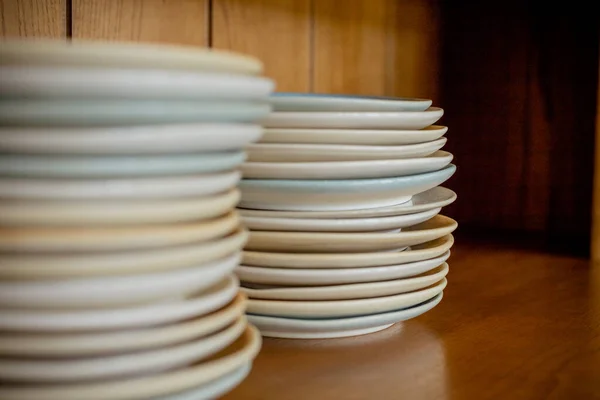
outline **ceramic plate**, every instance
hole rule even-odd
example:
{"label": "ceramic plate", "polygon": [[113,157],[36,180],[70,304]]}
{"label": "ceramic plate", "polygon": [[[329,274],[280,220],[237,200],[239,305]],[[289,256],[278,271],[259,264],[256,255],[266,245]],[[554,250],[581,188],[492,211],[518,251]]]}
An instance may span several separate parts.
{"label": "ceramic plate", "polygon": [[0,151],[8,153],[43,154],[121,155],[162,154],[186,154],[192,152],[212,152],[238,150],[255,141],[261,136],[262,130],[259,125],[249,124],[200,124],[149,125],[108,127],[40,127],[36,128],[22,127],[0,127]]}
{"label": "ceramic plate", "polygon": [[244,74],[258,74],[262,72],[262,64],[258,59],[244,55],[220,50],[198,48],[194,46],[104,42],[77,39],[72,41],[41,39],[14,39],[2,42],[0,46],[0,55],[1,65],[13,65],[69,67],[137,68],[200,71],[211,71],[228,72]]}
{"label": "ceramic plate", "polygon": [[420,158],[389,160],[338,161],[322,162],[244,162],[241,167],[244,178],[269,179],[349,179],[372,178],[406,176],[440,170],[448,165],[452,160],[452,154],[444,151],[438,151],[431,156]]}
{"label": "ceramic plate", "polygon": [[424,128],[433,124],[441,118],[443,114],[443,109],[435,107],[431,107],[424,111],[378,112],[274,112],[264,119],[264,126],[270,128],[321,128],[344,129],[377,129],[416,130]]}
{"label": "ceramic plate", "polygon": [[12,331],[27,332],[86,332],[115,329],[143,328],[182,321],[212,312],[222,307],[231,301],[238,291],[239,283],[236,277],[232,275],[200,293],[183,298],[179,297],[138,306],[107,309],[64,310],[35,310],[13,309],[0,309],[0,330],[4,332]]}
{"label": "ceramic plate", "polygon": [[171,224],[112,227],[95,227],[39,228],[35,227],[15,228],[0,228],[0,251],[9,252],[78,252],[115,251],[181,245],[211,240],[231,234],[239,225],[240,219],[235,211],[221,217],[204,221],[169,225]]}
{"label": "ceramic plate", "polygon": [[72,333],[0,333],[0,355],[12,357],[27,357],[58,358],[113,354],[158,348],[185,342],[212,334],[219,331],[232,323],[244,314],[247,301],[245,295],[239,293],[231,303],[213,313],[177,323],[141,329],[100,332]]}
{"label": "ceramic plate", "polygon": [[425,274],[420,275],[416,277],[378,282],[325,286],[297,287],[266,286],[260,285],[245,287],[240,289],[252,299],[283,300],[304,300],[308,301],[321,300],[340,300],[369,298],[387,296],[419,290],[432,285],[439,281],[447,275],[449,269],[448,264],[444,263],[443,265]]}
{"label": "ceramic plate", "polygon": [[288,286],[300,286],[337,285],[355,283],[375,282],[398,279],[415,276],[431,270],[439,266],[447,260],[451,251],[447,251],[440,256],[425,260],[395,265],[367,267],[361,268],[333,268],[329,269],[323,268],[302,269],[254,267],[242,265],[236,268],[236,273],[242,282],[246,283]]}
{"label": "ceramic plate", "polygon": [[229,190],[235,187],[240,178],[240,173],[236,170],[231,171],[197,175],[192,175],[161,177],[96,179],[38,179],[0,178],[0,199],[50,199],[55,200],[100,199],[104,200],[119,199],[175,198],[179,197],[211,195]]}
{"label": "ceramic plate", "polygon": [[303,129],[270,128],[266,129],[260,143],[286,143],[309,144],[365,145],[391,146],[398,145],[405,145],[423,143],[433,141],[439,139],[448,131],[448,127],[433,125],[419,130],[385,130],[379,129],[375,130],[355,129],[313,129],[309,128]]}
{"label": "ceramic plate", "polygon": [[205,220],[221,216],[233,209],[240,199],[240,192],[236,188],[225,192],[210,196],[175,199],[154,200],[120,200],[98,201],[87,200],[79,201],[62,201],[24,200],[20,201],[0,200],[0,225],[7,226],[78,226],[82,227],[174,223],[178,223]]}
{"label": "ceramic plate", "polygon": [[249,299],[247,312],[251,314],[257,314],[284,317],[307,318],[337,318],[387,312],[394,310],[411,307],[431,299],[443,291],[447,283],[444,278],[434,286],[417,291],[388,296],[364,299],[321,301],[294,301],[272,300],[257,300]]}
{"label": "ceramic plate", "polygon": [[102,379],[129,378],[152,373],[157,373],[185,366],[197,362],[214,354],[230,345],[245,331],[247,324],[245,316],[242,316],[230,326],[221,331],[206,337],[196,338],[190,341],[157,349],[145,350],[132,353],[105,356],[70,359],[60,359],[46,360],[37,358],[29,359],[7,358],[0,364],[0,380],[12,382],[32,382],[47,383],[76,382]]}
{"label": "ceramic plate", "polygon": [[434,141],[416,144],[397,146],[371,146],[349,145],[305,144],[287,144],[265,143],[250,144],[246,149],[248,156],[248,161],[255,162],[307,162],[381,160],[390,160],[423,157],[429,156],[443,147],[447,140],[446,138],[441,138]]}
{"label": "ceramic plate", "polygon": [[248,315],[249,321],[260,329],[262,336],[273,337],[307,339],[347,337],[379,331],[399,322],[414,318],[430,310],[441,302],[443,296],[443,292],[429,300],[413,307],[376,314],[355,317],[327,319],[304,319],[288,318],[254,315]]}
{"label": "ceramic plate", "polygon": [[5,384],[0,387],[0,398],[7,400],[37,399],[42,400],[124,400],[145,400],[153,397],[169,395],[207,384],[232,372],[251,362],[258,352],[261,346],[261,339],[260,334],[253,326],[248,326],[240,338],[225,349],[208,360],[171,371],[141,377],[70,384],[23,384],[15,385]]}
{"label": "ceramic plate", "polygon": [[41,279],[59,279],[98,276],[115,276],[174,270],[180,268],[185,268],[218,260],[242,249],[248,237],[248,231],[239,228],[236,232],[222,238],[188,245],[114,252],[58,253],[51,254],[47,253],[4,253],[0,259],[0,278],[16,280]]}
{"label": "ceramic plate", "polygon": [[160,156],[62,156],[54,155],[50,156],[34,155],[0,154],[0,168],[4,176],[40,178],[97,178],[120,177],[150,176],[196,174],[233,170],[245,161],[245,153],[241,152],[202,154],[195,154]]}
{"label": "ceramic plate", "polygon": [[457,223],[452,219],[438,214],[433,218],[423,223],[405,229],[400,232],[332,233],[316,232],[251,231],[245,249],[251,251],[264,251],[310,253],[369,252],[393,250],[403,246],[412,246],[436,239],[451,233],[457,228]]}
{"label": "ceramic plate", "polygon": [[242,200],[239,206],[243,208],[267,210],[296,211],[331,211],[354,210],[391,206],[401,204],[409,200],[408,196],[412,196],[442,184],[454,174],[456,167],[452,164],[441,170],[415,175],[400,177],[372,179],[320,180],[295,180],[243,179],[239,185],[242,191]]}
{"label": "ceramic plate", "polygon": [[0,95],[4,97],[74,98],[87,99],[103,98],[118,99],[132,99],[217,100],[230,99],[238,101],[256,99],[265,101],[274,88],[274,82],[267,78],[221,73],[134,69],[111,68],[59,67],[21,66],[0,66]]}
{"label": "ceramic plate", "polygon": [[254,122],[264,119],[270,112],[270,105],[259,102],[229,102],[162,100],[92,100],[2,99],[0,103],[0,124],[16,126],[41,127],[49,125],[54,126],[106,126],[152,124],[214,122]]}
{"label": "ceramic plate", "polygon": [[283,93],[279,92],[272,95],[270,100],[275,111],[329,112],[336,111],[368,111],[372,112],[383,111],[423,111],[431,106],[432,101],[427,99],[389,97],[342,95],[295,93]]}
{"label": "ceramic plate", "polygon": [[453,236],[449,234],[441,238],[418,245],[412,246],[407,250],[401,250],[381,252],[353,253],[282,253],[264,252],[244,251],[242,264],[250,266],[277,268],[322,268],[326,269],[337,268],[349,268],[372,267],[408,263],[437,257],[448,251],[452,246],[454,242]]}
{"label": "ceramic plate", "polygon": [[285,211],[255,210],[239,208],[240,214],[245,218],[249,217],[266,218],[320,219],[331,219],[374,218],[406,215],[420,213],[447,206],[455,201],[457,197],[456,193],[449,189],[438,186],[421,193],[412,196],[410,200],[402,204],[395,206],[343,211]]}
{"label": "ceramic plate", "polygon": [[442,210],[440,208],[430,210],[413,214],[404,215],[389,217],[367,218],[337,219],[306,219],[284,218],[242,217],[242,220],[245,226],[252,230],[263,231],[294,231],[317,232],[362,232],[388,230],[404,228],[424,222],[438,214]]}
{"label": "ceramic plate", "polygon": [[235,253],[223,259],[192,267],[165,272],[124,276],[53,280],[27,281],[6,281],[0,282],[0,307],[6,308],[57,309],[65,310],[72,309],[105,308],[140,305],[146,303],[161,301],[165,299],[181,296],[187,296],[205,289],[219,281],[229,274],[238,266],[241,259],[241,253]]}

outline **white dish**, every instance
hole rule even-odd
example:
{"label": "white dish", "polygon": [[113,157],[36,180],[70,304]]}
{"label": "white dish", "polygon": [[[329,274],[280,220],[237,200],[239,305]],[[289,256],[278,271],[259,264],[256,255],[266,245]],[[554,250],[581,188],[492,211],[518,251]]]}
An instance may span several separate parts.
{"label": "white dish", "polygon": [[443,183],[453,175],[456,169],[455,165],[451,164],[442,170],[415,175],[400,177],[372,179],[322,180],[282,180],[260,179],[244,179],[239,183],[242,193],[242,200],[238,206],[244,208],[266,210],[301,211],[331,211],[354,210],[391,206],[401,204],[409,200],[409,196],[426,191]]}
{"label": "white dish", "polygon": [[401,264],[425,260],[438,257],[448,251],[454,243],[454,237],[450,234],[441,238],[411,247],[407,250],[399,250],[382,252],[352,253],[284,253],[244,251],[242,264],[250,266],[277,268],[318,268],[330,269],[335,268],[359,268]]}
{"label": "white dish", "polygon": [[334,338],[360,335],[380,331],[396,323],[417,317],[430,310],[440,303],[443,297],[443,292],[429,300],[413,307],[376,314],[345,318],[323,319],[304,319],[288,318],[254,315],[248,315],[248,321],[259,328],[263,336],[271,337],[305,339]]}
{"label": "white dish", "polygon": [[244,178],[267,179],[350,179],[373,178],[406,176],[425,173],[439,170],[447,166],[453,160],[453,154],[443,151],[438,151],[428,157],[403,159],[350,161],[308,162],[244,162],[241,168]]}
{"label": "white dish", "polygon": [[273,93],[270,99],[275,111],[295,111],[310,112],[321,111],[325,112],[338,111],[370,111],[374,112],[379,111],[423,111],[431,106],[432,101],[427,99],[410,98],[344,95],[319,94],[307,93],[283,93]]}
{"label": "white dish", "polygon": [[63,311],[45,310],[0,309],[0,330],[5,331],[52,332],[85,332],[101,330],[139,328],[161,325],[185,320],[212,312],[222,307],[231,301],[238,291],[239,283],[235,276],[231,275],[229,277],[200,293],[184,298],[173,298],[169,301],[156,302],[134,307],[126,307],[106,309],[67,310]]}
{"label": "white dish", "polygon": [[245,250],[252,251],[292,252],[301,253],[328,253],[351,252],[372,252],[398,249],[403,246],[412,246],[436,239],[451,233],[457,228],[457,223],[453,219],[440,215],[438,215],[423,223],[403,229],[401,232],[367,232],[361,233],[297,232],[267,231],[251,231]]}
{"label": "white dish", "polygon": [[4,400],[24,400],[28,399],[47,400],[144,400],[154,397],[169,395],[207,384],[232,372],[251,362],[258,352],[261,346],[261,338],[259,332],[253,327],[249,325],[240,338],[230,346],[208,360],[171,371],[141,377],[70,384],[21,384],[15,385],[5,384],[0,387],[0,397]]}
{"label": "white dish", "polygon": [[0,64],[17,66],[28,65],[72,67],[135,68],[201,71],[214,71],[247,74],[258,74],[262,72],[262,64],[258,59],[241,54],[221,50],[205,49],[193,46],[152,44],[92,41],[79,39],[71,41],[44,39],[13,39],[2,42],[0,46]]}
{"label": "white dish", "polygon": [[67,310],[72,309],[107,308],[141,305],[171,298],[187,296],[205,289],[226,277],[238,266],[241,259],[241,253],[234,253],[226,258],[216,261],[187,268],[164,272],[124,276],[32,281],[6,281],[0,282],[0,308],[29,309],[54,309]]}
{"label": "white dish", "polygon": [[287,286],[318,286],[373,282],[406,278],[418,275],[434,269],[444,263],[450,257],[450,251],[447,251],[440,256],[434,258],[413,262],[395,265],[354,268],[321,268],[303,269],[255,267],[242,265],[236,268],[236,273],[240,280],[245,283]]}
{"label": "white dish", "polygon": [[126,354],[70,359],[55,359],[49,360],[35,359],[4,358],[0,364],[0,380],[11,382],[66,383],[69,382],[76,383],[88,380],[113,379],[117,378],[123,379],[157,373],[182,367],[202,360],[214,354],[230,345],[245,331],[247,324],[245,316],[241,316],[230,326],[212,335],[157,349],[145,350]]}
{"label": "white dish", "polygon": [[246,307],[246,296],[239,292],[233,301],[217,311],[193,319],[171,324],[141,329],[98,332],[72,333],[27,333],[21,332],[0,334],[0,355],[12,357],[31,357],[54,358],[77,357],[112,354],[159,348],[184,342],[209,335],[221,330],[243,315]]}
{"label": "white dish", "polygon": [[404,308],[412,307],[431,299],[443,291],[448,281],[444,278],[433,286],[417,291],[388,296],[364,299],[321,301],[294,301],[272,300],[257,300],[249,299],[247,312],[251,314],[301,318],[337,318],[387,312]]}
{"label": "white dish", "polygon": [[439,267],[424,274],[415,277],[385,281],[325,286],[311,286],[301,287],[262,285],[247,284],[251,286],[241,288],[242,292],[246,294],[250,299],[273,300],[305,300],[309,301],[322,300],[339,300],[369,298],[386,296],[409,292],[423,289],[438,282],[447,275],[449,268],[446,262]]}
{"label": "white dish", "polygon": [[264,126],[270,128],[320,128],[343,129],[384,129],[407,130],[418,130],[430,126],[440,119],[443,115],[443,109],[435,107],[431,107],[424,111],[375,112],[273,112],[264,119]]}
{"label": "white dish", "polygon": [[240,166],[245,161],[245,153],[241,152],[155,156],[59,156],[55,155],[49,156],[14,154],[0,154],[0,168],[4,176],[40,178],[98,178],[198,174],[232,170]]}
{"label": "white dish", "polygon": [[33,99],[2,99],[0,103],[0,124],[7,125],[32,127],[57,126],[107,126],[153,124],[216,122],[254,122],[259,121],[266,117],[271,111],[269,105],[261,102],[229,102],[162,100],[77,100]]}
{"label": "white dish", "polygon": [[55,200],[100,199],[105,200],[116,199],[176,198],[181,197],[210,195],[233,189],[240,180],[240,172],[236,170],[208,174],[161,177],[94,179],[38,179],[0,178],[0,198],[9,199],[50,199]]}
{"label": "white dish", "polygon": [[101,68],[42,66],[19,65],[21,66],[0,66],[0,94],[4,97],[74,98],[87,99],[103,98],[118,99],[131,99],[218,100],[229,99],[238,101],[255,99],[265,101],[274,88],[274,82],[266,78],[223,73],[116,68]]}
{"label": "white dish", "polygon": [[198,124],[151,125],[107,127],[40,127],[36,128],[20,127],[0,127],[0,150],[4,152],[35,154],[125,155],[158,154],[186,154],[192,152],[212,152],[238,150],[255,141],[262,135],[261,125],[245,124]]}
{"label": "white dish", "polygon": [[218,239],[185,245],[116,252],[56,253],[4,253],[0,259],[0,279],[11,280],[68,279],[82,277],[103,276],[117,276],[173,270],[211,262],[225,257],[242,249],[248,237],[248,232],[243,229],[238,229],[234,233]]}
{"label": "white dish", "polygon": [[114,251],[171,246],[202,242],[226,236],[238,228],[241,218],[233,211],[221,217],[209,220],[176,224],[168,224],[110,227],[93,227],[39,228],[35,227],[13,228],[0,228],[0,251],[9,252],[79,252]]}
{"label": "white dish", "polygon": [[419,130],[386,130],[378,129],[374,130],[356,129],[333,129],[311,128],[297,129],[299,128],[266,128],[263,136],[260,143],[324,144],[353,145],[368,145],[387,146],[417,144],[433,141],[442,137],[449,129],[444,126],[433,125]]}
{"label": "white dish", "polygon": [[210,196],[175,199],[153,200],[119,200],[97,201],[90,200],[74,201],[63,201],[59,200],[51,201],[38,200],[28,201],[0,200],[0,225],[7,226],[81,226],[79,227],[176,223],[206,220],[220,216],[232,210],[239,201],[241,193],[236,189],[232,189],[225,192]]}
{"label": "white dish", "polygon": [[372,146],[350,145],[320,144],[295,144],[259,143],[247,145],[248,162],[309,162],[342,161],[379,160],[388,160],[423,157],[429,156],[443,147],[447,140],[445,137],[429,142],[398,146]]}
{"label": "white dish", "polygon": [[449,189],[438,186],[423,192],[413,195],[411,199],[405,203],[394,206],[353,210],[337,211],[280,211],[264,210],[238,209],[242,217],[273,218],[314,219],[329,219],[376,218],[394,216],[406,215],[424,212],[444,207],[454,202],[457,197],[456,193]]}
{"label": "white dish", "polygon": [[404,228],[424,222],[438,214],[442,208],[437,208],[430,210],[418,213],[388,217],[366,218],[338,219],[310,219],[255,217],[242,216],[242,221],[246,227],[252,230],[263,231],[295,231],[318,232],[360,232],[390,230],[400,228]]}

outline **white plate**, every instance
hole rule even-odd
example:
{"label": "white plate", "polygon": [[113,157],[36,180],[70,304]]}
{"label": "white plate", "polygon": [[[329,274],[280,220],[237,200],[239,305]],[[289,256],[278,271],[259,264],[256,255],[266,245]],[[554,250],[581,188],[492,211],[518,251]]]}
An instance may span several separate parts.
{"label": "white plate", "polygon": [[206,174],[159,177],[96,179],[38,179],[0,178],[0,198],[9,199],[50,199],[54,200],[101,199],[105,200],[116,199],[180,198],[179,197],[212,195],[234,188],[240,179],[240,171],[230,171]]}
{"label": "white plate", "polygon": [[116,276],[173,270],[211,262],[225,257],[242,249],[248,237],[248,232],[242,228],[229,235],[218,239],[188,245],[115,252],[57,253],[4,253],[0,259],[0,278],[5,280],[52,279],[59,279],[98,276]]}
{"label": "white plate", "polygon": [[175,370],[141,377],[70,384],[21,384],[17,385],[3,384],[0,388],[0,397],[4,400],[27,400],[31,399],[42,400],[146,400],[150,398],[172,394],[207,384],[232,372],[251,362],[258,352],[261,346],[261,338],[259,332],[253,327],[249,325],[240,338],[230,346],[208,360]]}
{"label": "white plate", "polygon": [[350,253],[284,253],[244,251],[242,264],[252,266],[278,268],[348,268],[371,267],[400,264],[424,260],[437,257],[443,254],[451,248],[454,242],[454,237],[450,234],[443,237],[420,245],[412,246],[407,250],[399,250],[382,252]]}
{"label": "white plate", "polygon": [[140,305],[176,297],[184,297],[203,290],[221,280],[228,275],[238,266],[241,259],[241,253],[235,253],[223,259],[187,268],[164,272],[125,276],[33,281],[6,281],[0,282],[0,308],[58,309],[63,310],[73,309],[108,308]]}
{"label": "white plate", "polygon": [[211,196],[176,199],[152,200],[120,200],[98,201],[89,200],[75,201],[65,201],[23,200],[19,201],[9,200],[0,200],[0,225],[7,226],[81,226],[79,227],[177,223],[206,220],[220,216],[232,210],[240,199],[240,192],[236,188],[231,190]]}
{"label": "white plate", "polygon": [[262,133],[261,126],[252,124],[200,124],[151,125],[108,127],[40,127],[36,128],[20,127],[0,127],[0,151],[16,153],[37,154],[90,154],[104,155],[177,154],[195,152],[212,152],[237,150],[258,139]]}
{"label": "white plate", "polygon": [[27,65],[71,67],[118,68],[137,68],[200,71],[209,71],[228,72],[244,74],[258,74],[262,72],[262,64],[258,59],[241,54],[221,50],[205,49],[194,46],[113,42],[92,41],[79,39],[67,41],[66,40],[34,39],[11,39],[0,44],[0,64],[18,66]]}
{"label": "white plate", "polygon": [[410,200],[402,204],[395,206],[354,210],[338,211],[287,211],[255,210],[238,208],[241,215],[245,218],[249,217],[266,218],[320,219],[329,219],[374,218],[407,215],[429,211],[435,209],[444,207],[454,202],[457,197],[456,193],[449,189],[439,186],[412,196]]}
{"label": "white plate", "polygon": [[242,200],[239,205],[241,208],[268,210],[297,211],[331,211],[354,210],[391,206],[401,204],[409,200],[408,196],[412,196],[442,184],[454,174],[456,167],[452,164],[441,170],[415,175],[400,177],[372,179],[322,180],[282,180],[260,179],[243,179],[239,185],[242,191]]}
{"label": "white plate", "polygon": [[412,246],[436,239],[451,233],[457,228],[457,222],[450,218],[438,215],[423,223],[403,229],[401,232],[373,232],[357,233],[293,232],[271,231],[251,231],[245,249],[251,251],[264,251],[310,253],[369,252],[393,250],[403,246]]}
{"label": "white plate", "polygon": [[12,357],[29,357],[58,358],[113,354],[158,348],[184,342],[215,333],[229,325],[244,314],[247,299],[245,295],[239,293],[233,301],[215,312],[182,322],[142,329],[78,333],[27,333],[21,332],[0,334],[0,355]]}
{"label": "white plate", "polygon": [[431,156],[420,158],[381,160],[311,162],[244,162],[241,168],[244,178],[269,179],[350,179],[394,177],[413,175],[439,170],[447,166],[453,160],[453,154],[443,151],[437,151]]}
{"label": "white plate", "polygon": [[329,112],[332,111],[392,111],[423,111],[431,106],[432,101],[427,99],[410,98],[390,97],[365,96],[298,93],[283,93],[281,92],[272,94],[270,100],[275,111]]}
{"label": "white plate", "polygon": [[114,251],[171,246],[202,242],[226,236],[239,228],[240,218],[234,210],[224,216],[209,220],[176,224],[167,224],[113,227],[72,227],[60,228],[52,227],[48,228],[28,227],[21,228],[9,227],[0,227],[0,251],[9,252],[79,252]]}
{"label": "white plate", "polygon": [[0,95],[4,97],[76,98],[85,99],[105,98],[116,99],[131,99],[218,100],[229,99],[237,101],[255,99],[265,101],[274,88],[274,82],[266,78],[222,73],[112,68],[60,67],[52,66],[0,66]]}
{"label": "white plate", "polygon": [[447,262],[439,267],[426,273],[416,277],[377,282],[323,286],[298,287],[284,286],[270,286],[247,284],[250,287],[242,287],[241,290],[252,299],[283,300],[306,300],[310,301],[319,300],[338,300],[368,298],[387,296],[419,290],[432,285],[439,281],[447,275],[449,268]]}
{"label": "white plate", "polygon": [[261,143],[283,143],[316,144],[359,145],[373,145],[384,146],[405,145],[423,143],[433,141],[439,139],[448,131],[448,127],[433,125],[419,130],[385,130],[379,129],[375,130],[355,129],[315,129],[307,128],[303,129],[269,128],[265,129],[263,137],[261,139]]}
{"label": "white plate", "polygon": [[32,127],[57,126],[106,126],[152,124],[215,122],[254,122],[259,121],[266,117],[271,111],[269,105],[261,102],[230,102],[162,100],[75,100],[19,99],[1,99],[0,104],[0,124],[7,125]]}
{"label": "white plate", "polygon": [[259,328],[263,336],[272,337],[304,339],[331,338],[352,336],[379,331],[399,322],[414,318],[430,310],[440,303],[443,297],[443,292],[428,301],[413,307],[376,314],[355,317],[327,319],[304,319],[288,318],[254,315],[248,315],[248,320]]}
{"label": "white plate", "polygon": [[321,128],[344,129],[384,129],[407,130],[416,130],[424,128],[433,124],[443,116],[443,109],[435,107],[431,107],[424,111],[378,112],[274,112],[264,119],[264,126],[270,128]]}
{"label": "white plate", "polygon": [[156,302],[134,307],[127,307],[108,309],[67,310],[62,311],[46,310],[0,309],[0,330],[5,331],[56,332],[75,332],[117,329],[140,328],[161,325],[185,320],[212,312],[222,307],[233,299],[238,291],[239,283],[235,276],[231,275],[229,277],[200,293],[184,298],[174,298],[169,301]]}
{"label": "white plate", "polygon": [[443,264],[450,257],[450,251],[447,251],[440,256],[434,258],[413,262],[395,265],[380,266],[357,268],[321,268],[303,269],[255,267],[242,265],[236,268],[236,273],[240,280],[245,283],[288,286],[329,285],[336,285],[358,283],[375,282],[398,279],[415,276],[431,270]]}
{"label": "white plate", "polygon": [[321,301],[294,301],[272,300],[257,300],[249,299],[247,311],[250,314],[266,315],[284,317],[307,318],[337,318],[387,312],[394,310],[411,307],[431,299],[443,291],[448,283],[444,277],[440,282],[428,288],[408,293],[364,299]]}
{"label": "white plate", "polygon": [[225,171],[235,169],[245,161],[245,152],[233,152],[229,153],[195,154],[160,156],[61,156],[54,155],[50,156],[11,154],[0,154],[0,170],[3,176],[41,178],[94,178],[127,177],[195,174]]}
{"label": "white plate", "polygon": [[424,222],[438,214],[442,208],[438,208],[418,213],[389,217],[367,218],[337,219],[310,219],[255,217],[241,217],[245,226],[252,230],[265,231],[296,231],[319,232],[359,232],[388,230],[404,228]]}
{"label": "white plate", "polygon": [[230,326],[221,331],[206,337],[201,337],[185,342],[157,349],[145,350],[126,354],[70,359],[55,359],[51,360],[6,358],[0,364],[0,377],[4,382],[73,383],[89,380],[128,378],[162,372],[181,367],[197,362],[214,354],[230,345],[245,331],[247,324],[245,316],[241,316]]}
{"label": "white plate", "polygon": [[265,143],[250,144],[246,149],[248,156],[248,161],[253,162],[304,162],[327,161],[349,161],[372,160],[388,160],[409,158],[426,157],[441,149],[447,141],[446,137],[429,142],[398,146],[377,146],[310,144],[287,144]]}

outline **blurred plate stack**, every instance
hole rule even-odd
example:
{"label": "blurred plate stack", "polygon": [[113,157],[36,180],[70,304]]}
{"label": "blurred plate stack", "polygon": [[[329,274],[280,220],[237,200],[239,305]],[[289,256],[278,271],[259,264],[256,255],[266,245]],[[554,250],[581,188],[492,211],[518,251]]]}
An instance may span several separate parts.
{"label": "blurred plate stack", "polygon": [[243,164],[242,197],[239,207],[243,222],[251,230],[241,266],[236,269],[244,293],[249,297],[248,317],[261,331],[264,336],[294,338],[325,338],[351,336],[375,332],[428,311],[440,302],[446,285],[447,263],[457,222],[438,213],[457,198],[454,192],[440,185],[455,173],[451,154],[441,150],[446,142],[446,127],[433,125],[444,114],[442,109],[431,106],[431,100],[368,97],[292,94],[278,93],[271,97],[274,111],[265,121],[265,133],[259,142],[248,146],[248,160]]}
{"label": "blurred plate stack", "polygon": [[178,47],[125,44],[10,41],[0,44],[0,358],[0,399],[212,399],[236,386],[247,375],[261,344],[260,336],[243,315],[248,303],[233,272],[241,260],[241,251],[248,236],[235,209],[239,197],[239,167],[246,157],[242,149],[262,135],[260,122],[271,110],[268,99],[274,83],[260,76],[263,67],[257,60],[236,54]]}

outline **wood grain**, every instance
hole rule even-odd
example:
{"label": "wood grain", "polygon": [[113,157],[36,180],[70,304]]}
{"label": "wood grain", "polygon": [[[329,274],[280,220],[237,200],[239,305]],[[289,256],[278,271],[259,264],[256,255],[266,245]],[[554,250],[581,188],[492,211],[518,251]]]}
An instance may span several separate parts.
{"label": "wood grain", "polygon": [[208,0],[72,0],[73,26],[73,39],[114,40],[140,42],[148,42],[203,46],[208,46]]}
{"label": "wood grain", "polygon": [[212,44],[214,48],[236,51],[256,56],[265,63],[265,75],[275,79],[278,91],[289,91],[306,92],[310,91],[310,0],[214,0],[212,19]]}
{"label": "wood grain", "polygon": [[50,38],[61,38],[66,37],[66,32],[67,22],[66,15],[67,9],[66,0],[0,0],[0,24],[2,28],[2,37],[27,37]]}
{"label": "wood grain", "polygon": [[550,255],[511,247],[482,244],[466,244],[459,239],[449,262],[450,272],[444,298],[438,307],[415,319],[374,334],[352,338],[325,340],[286,340],[266,339],[249,376],[243,383],[224,398],[228,400],[375,399],[479,399],[484,400],[507,399],[519,400],[542,399],[600,399],[600,270],[591,273],[586,259]]}
{"label": "wood grain", "polygon": [[596,129],[595,164],[594,177],[595,179],[592,216],[593,220],[591,248],[592,259],[600,268],[600,60],[599,62],[599,68],[598,89],[597,100]]}

